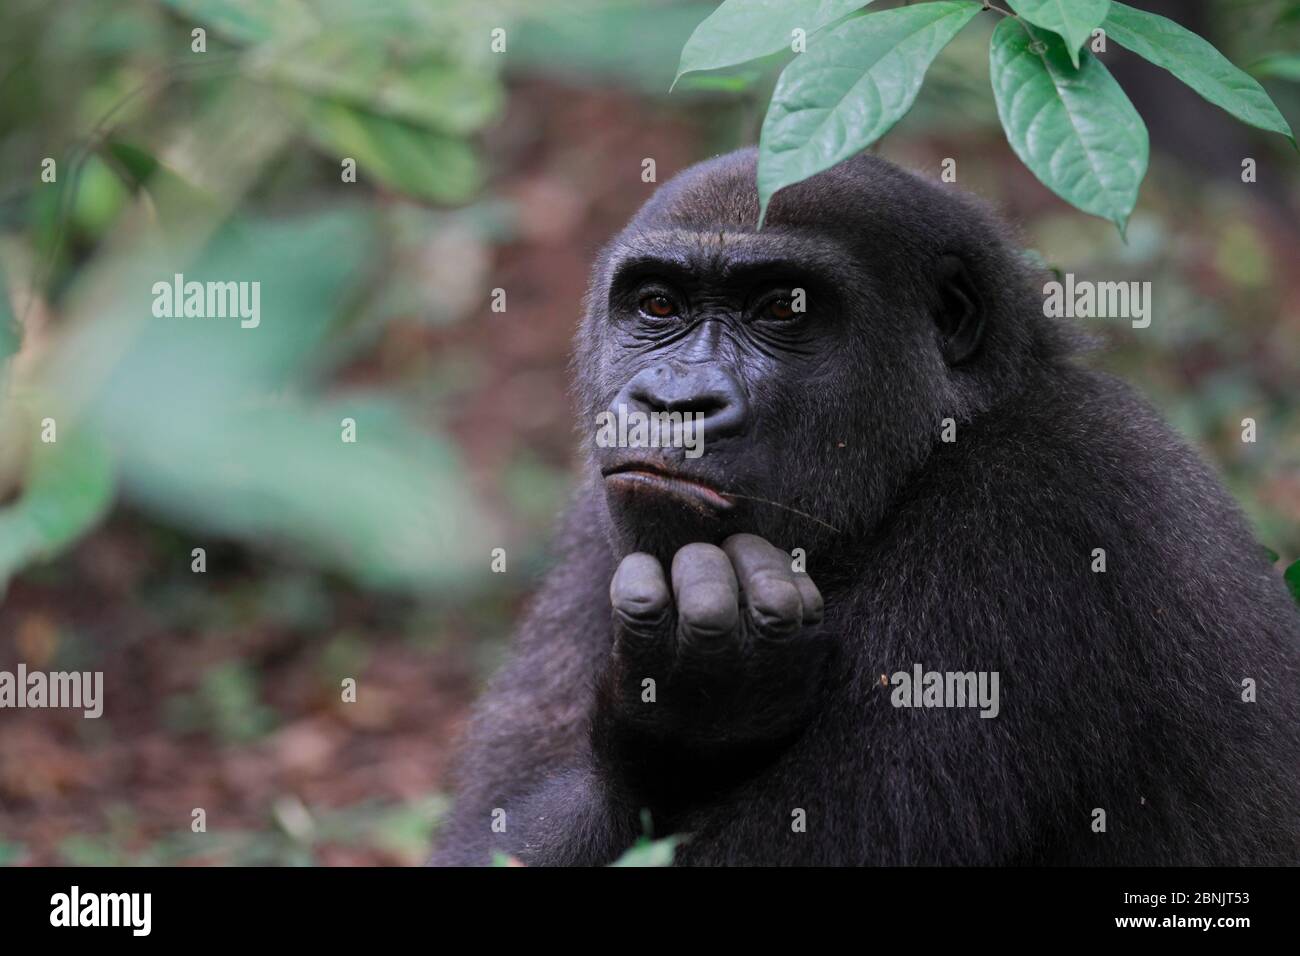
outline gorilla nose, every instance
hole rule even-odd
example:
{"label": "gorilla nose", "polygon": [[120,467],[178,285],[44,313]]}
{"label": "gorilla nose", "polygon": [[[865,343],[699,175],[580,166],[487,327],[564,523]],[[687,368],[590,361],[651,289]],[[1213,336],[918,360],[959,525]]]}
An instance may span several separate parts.
{"label": "gorilla nose", "polygon": [[689,419],[702,424],[705,438],[714,440],[740,433],[746,427],[748,416],[748,403],[735,378],[726,371],[715,366],[680,366],[663,364],[641,371],[626,385],[615,400],[614,406],[626,405],[629,411],[635,410],[648,413],[674,412],[696,417]]}

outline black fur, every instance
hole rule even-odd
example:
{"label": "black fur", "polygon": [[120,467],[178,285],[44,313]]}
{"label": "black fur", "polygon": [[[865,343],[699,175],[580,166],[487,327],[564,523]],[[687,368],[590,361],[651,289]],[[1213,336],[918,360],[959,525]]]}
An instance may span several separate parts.
{"label": "black fur", "polygon": [[[727,515],[706,514],[662,496],[615,493],[602,475],[612,460],[584,427],[589,467],[561,528],[555,566],[519,630],[512,657],[479,705],[459,769],[454,811],[435,852],[435,864],[482,864],[498,849],[531,864],[609,863],[641,835],[641,809],[650,808],[656,834],[689,833],[676,858],[681,864],[1297,864],[1300,853],[1300,615],[1217,477],[1126,384],[1080,364],[1081,337],[1042,316],[1042,278],[984,208],[944,187],[863,155],[778,194],[759,233],[752,150],[694,166],[658,191],[596,263],[576,350],[577,397],[586,423],[648,369],[729,377],[745,426],[707,440],[700,460],[663,459],[737,498]],[[740,531],[807,554],[807,571],[826,600],[823,623],[802,629],[791,647],[831,646],[796,720],[787,689],[730,697],[720,720],[780,727],[758,747],[700,725],[695,743],[629,729],[609,587],[622,558],[643,551],[668,566],[689,541],[719,543]],[[746,333],[738,299],[720,290],[738,265],[767,258],[800,262],[788,271],[809,288],[807,328],[793,339],[763,342]],[[895,709],[880,678],[919,664],[936,671],[999,671],[1000,715],[982,720],[974,709]],[[648,336],[615,270],[653,256],[681,259],[692,312],[676,332]],[[942,419],[955,419],[957,442],[940,442]],[[1242,702],[1242,679],[1258,683],[1258,701]],[[1092,832],[1093,808],[1106,810],[1106,833]],[[1106,572],[1092,572],[1092,549],[1105,548]],[[506,833],[492,832],[493,809],[505,810]],[[794,809],[806,810],[807,832],[792,831]]]}

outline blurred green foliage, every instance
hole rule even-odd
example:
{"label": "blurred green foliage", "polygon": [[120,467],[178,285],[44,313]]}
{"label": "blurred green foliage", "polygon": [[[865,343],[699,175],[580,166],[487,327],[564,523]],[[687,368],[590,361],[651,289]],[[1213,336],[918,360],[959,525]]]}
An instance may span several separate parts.
{"label": "blurred green foliage", "polygon": [[[349,190],[342,174],[309,165],[287,193],[265,194],[264,186],[282,163],[300,163],[303,143],[317,143],[325,157],[355,159],[361,179],[421,201],[463,202],[480,188],[483,169],[468,138],[498,114],[503,91],[490,57],[468,57],[469,4],[392,3],[373,10],[327,0],[267,4],[212,0],[173,0],[112,9],[20,2],[5,12],[6,103],[22,104],[0,116],[0,160],[26,188],[4,197],[0,265],[21,279],[4,299],[25,319],[57,313],[54,333],[31,343],[9,385],[2,447],[23,452],[7,477],[23,491],[0,515],[0,580],[71,543],[104,513],[113,489],[166,520],[201,532],[292,550],[368,585],[426,590],[469,585],[465,551],[485,553],[495,525],[469,494],[451,443],[430,433],[395,396],[331,389],[328,377],[358,341],[353,332],[385,291],[385,210],[365,204],[371,190]],[[260,282],[265,323],[246,330],[232,320],[153,317],[152,286],[179,273],[197,281]],[[318,193],[328,213],[280,210],[292,194]],[[59,424],[56,444],[37,442],[35,427],[49,417]],[[13,351],[9,309],[0,315],[0,344]],[[341,440],[344,419],[356,422],[356,443]],[[46,158],[56,161],[54,182],[39,180]],[[196,52],[193,28],[207,29],[206,48]]]}

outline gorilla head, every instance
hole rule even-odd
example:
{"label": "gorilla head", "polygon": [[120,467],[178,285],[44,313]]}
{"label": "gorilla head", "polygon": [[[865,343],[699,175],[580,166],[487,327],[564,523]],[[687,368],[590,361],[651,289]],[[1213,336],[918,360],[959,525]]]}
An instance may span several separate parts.
{"label": "gorilla head", "polygon": [[[752,532],[784,548],[815,549],[823,561],[837,557],[837,547],[868,533],[893,495],[939,440],[945,418],[958,424],[1015,390],[1027,364],[1068,348],[1068,337],[1043,318],[1033,267],[1020,258],[996,221],[970,200],[870,156],[859,157],[777,193],[759,230],[754,150],[746,150],[695,166],[661,188],[605,250],[595,268],[577,344],[578,375],[593,480],[602,482],[615,552],[646,551],[664,560],[687,541],[720,541],[735,532]],[[681,428],[650,428],[641,447],[611,447],[591,440],[601,412],[618,415],[678,413],[702,423],[701,454],[685,449]]]}

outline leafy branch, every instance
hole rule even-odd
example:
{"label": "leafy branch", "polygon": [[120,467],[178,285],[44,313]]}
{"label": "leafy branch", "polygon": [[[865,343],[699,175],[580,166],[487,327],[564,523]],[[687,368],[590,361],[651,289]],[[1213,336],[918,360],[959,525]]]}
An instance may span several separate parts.
{"label": "leafy branch", "polygon": [[1110,0],[1006,0],[1010,10],[975,0],[937,0],[866,14],[867,0],[725,0],[694,32],[683,48],[677,78],[691,72],[731,68],[789,48],[798,54],[779,76],[761,131],[757,174],[761,224],[773,195],[871,146],[910,110],[932,61],[979,12],[995,12],[1003,18],[993,31],[989,51],[992,88],[1001,124],[1015,153],[1044,185],[1080,210],[1111,220],[1124,232],[1149,161],[1148,132],[1139,114],[1095,52],[1108,38],[1176,76],[1204,98],[1247,124],[1295,139],[1289,124],[1257,81],[1231,63],[1207,41],[1169,19]]}

